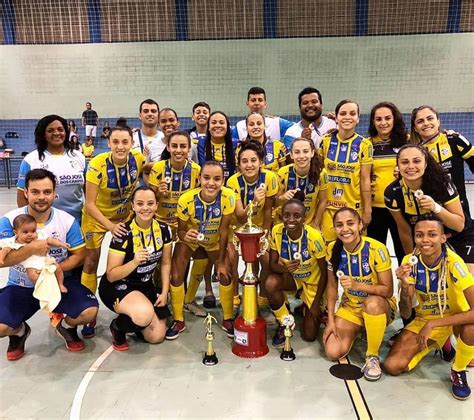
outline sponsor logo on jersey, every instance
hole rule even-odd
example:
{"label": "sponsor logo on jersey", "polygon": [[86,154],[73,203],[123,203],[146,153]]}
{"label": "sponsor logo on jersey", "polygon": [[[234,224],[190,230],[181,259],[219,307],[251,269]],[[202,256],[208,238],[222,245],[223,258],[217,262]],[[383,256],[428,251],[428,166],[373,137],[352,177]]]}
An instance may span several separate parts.
{"label": "sponsor logo on jersey", "polygon": [[337,187],[333,189],[333,196],[336,198],[342,198],[342,197],[344,193],[343,189],[339,188],[338,189]]}
{"label": "sponsor logo on jersey", "polygon": [[382,261],[382,262],[386,262],[386,257],[385,253],[382,248],[381,250],[379,247],[378,252],[380,257]]}
{"label": "sponsor logo on jersey", "polygon": [[351,184],[351,179],[346,177],[336,176],[328,176],[328,181],[330,182],[334,182],[344,184]]}

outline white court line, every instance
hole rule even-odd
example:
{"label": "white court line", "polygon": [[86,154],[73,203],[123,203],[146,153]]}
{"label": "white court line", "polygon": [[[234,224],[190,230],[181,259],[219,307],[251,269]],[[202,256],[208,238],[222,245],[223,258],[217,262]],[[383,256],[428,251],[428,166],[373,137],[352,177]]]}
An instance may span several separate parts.
{"label": "white court line", "polygon": [[85,376],[83,378],[75,394],[71,409],[70,416],[70,420],[79,420],[81,411],[82,403],[85,394],[88,386],[94,374],[98,369],[101,365],[114,350],[112,345],[104,351],[96,360],[89,369]]}

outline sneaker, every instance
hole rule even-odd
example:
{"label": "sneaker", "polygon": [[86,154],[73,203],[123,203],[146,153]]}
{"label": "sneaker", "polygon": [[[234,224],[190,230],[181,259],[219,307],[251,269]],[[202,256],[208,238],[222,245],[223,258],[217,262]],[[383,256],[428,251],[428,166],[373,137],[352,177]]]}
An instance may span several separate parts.
{"label": "sneaker", "polygon": [[203,300],[203,304],[204,308],[210,309],[211,308],[215,308],[217,305],[216,299],[214,295],[206,295]]}
{"label": "sneaker", "polygon": [[467,371],[462,371],[458,372],[451,369],[451,373],[452,393],[453,397],[459,400],[467,400],[470,396],[471,390],[468,384],[466,375]]}
{"label": "sneaker", "polygon": [[363,373],[365,378],[370,381],[376,381],[381,378],[382,372],[379,358],[376,356],[367,356],[365,365],[360,369]]}
{"label": "sneaker", "polygon": [[448,338],[441,348],[441,349],[436,350],[435,354],[439,354],[442,359],[443,360],[447,362],[452,362],[453,361],[456,354],[456,350],[454,348],[451,343],[450,337],[448,337]]}
{"label": "sneaker", "polygon": [[179,321],[175,320],[167,330],[165,336],[166,340],[173,340],[178,338],[179,334],[185,330],[186,328],[184,321]]}
{"label": "sneaker", "polygon": [[187,312],[193,313],[195,316],[200,317],[205,317],[207,316],[207,312],[199,306],[198,305],[195,300],[194,302],[186,303],[184,305],[184,310]]}
{"label": "sneaker", "polygon": [[114,318],[109,327],[112,335],[112,344],[114,349],[118,351],[127,351],[129,348],[126,338],[126,333],[122,331],[119,330],[116,325],[116,318],[115,320]]}
{"label": "sneaker", "polygon": [[83,338],[88,339],[93,338],[95,335],[96,318],[92,322],[85,324],[81,330],[81,334]]}
{"label": "sneaker", "polygon": [[224,320],[221,327],[226,333],[227,337],[232,338],[234,338],[234,320],[232,319],[227,319],[229,320]]}
{"label": "sneaker", "polygon": [[65,316],[61,313],[51,312],[49,315],[50,323],[53,328],[56,328],[59,323],[61,322],[64,317]]}
{"label": "sneaker", "polygon": [[56,328],[55,331],[58,336],[62,338],[68,351],[75,352],[82,351],[85,347],[84,343],[78,336],[77,331],[77,327],[69,328],[64,327],[61,321]]}
{"label": "sneaker", "polygon": [[285,342],[285,337],[284,332],[286,327],[285,326],[280,324],[274,335],[272,339],[272,346],[276,348],[280,348],[284,346]]}
{"label": "sneaker", "polygon": [[388,343],[388,344],[390,347],[393,346],[393,345],[397,338],[401,333],[403,330],[403,328],[397,331],[389,338]]}
{"label": "sneaker", "polygon": [[25,329],[25,333],[21,336],[13,335],[9,336],[9,345],[7,351],[7,360],[12,361],[17,360],[23,357],[25,353],[24,349],[26,340],[31,333],[31,329],[28,324],[24,321]]}

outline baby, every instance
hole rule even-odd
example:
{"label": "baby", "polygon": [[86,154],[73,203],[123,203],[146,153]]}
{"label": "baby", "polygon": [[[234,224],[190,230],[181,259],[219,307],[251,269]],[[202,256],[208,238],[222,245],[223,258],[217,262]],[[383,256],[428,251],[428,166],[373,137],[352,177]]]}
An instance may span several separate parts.
{"label": "baby", "polygon": [[[31,215],[25,214],[21,214],[13,219],[13,229],[15,237],[0,240],[0,263],[4,264],[4,259],[13,249],[17,249],[26,244],[28,244],[37,239],[42,239],[46,240],[49,246],[58,247],[69,249],[69,245],[63,242],[53,238],[46,238],[43,232],[37,232],[37,224],[35,219]],[[66,294],[67,290],[64,285],[64,274],[54,258],[47,255],[45,256],[32,255],[20,264],[26,269],[28,277],[32,283],[36,283],[42,271],[47,269],[50,273],[54,272],[61,292]]]}

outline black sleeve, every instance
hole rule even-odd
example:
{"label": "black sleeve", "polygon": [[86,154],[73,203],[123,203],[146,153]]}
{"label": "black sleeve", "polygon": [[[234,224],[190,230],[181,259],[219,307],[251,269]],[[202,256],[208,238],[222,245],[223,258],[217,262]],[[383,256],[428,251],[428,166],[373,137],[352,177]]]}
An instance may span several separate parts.
{"label": "black sleeve", "polygon": [[402,195],[401,197],[402,189],[400,182],[397,180],[389,184],[385,190],[384,195],[385,206],[390,210],[399,211],[403,211],[402,207],[403,197]]}
{"label": "black sleeve", "polygon": [[170,228],[166,225],[160,222],[159,221],[159,226],[160,226],[163,243],[164,244],[171,243],[172,241],[172,236]]}
{"label": "black sleeve", "polygon": [[454,134],[450,135],[447,135],[448,141],[451,147],[452,151],[460,156],[468,165],[472,173],[474,173],[474,154],[466,158],[467,157],[463,157],[474,149],[473,144],[461,134]]}

